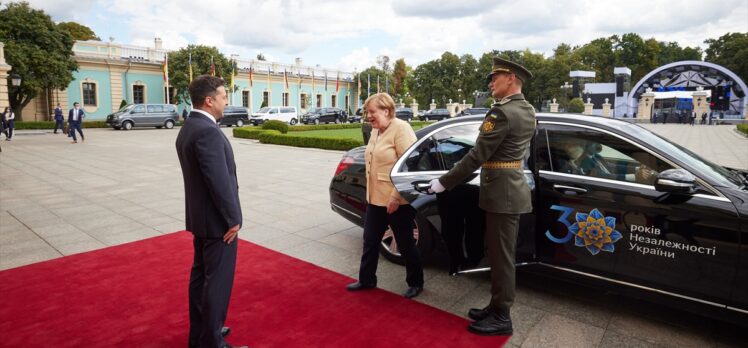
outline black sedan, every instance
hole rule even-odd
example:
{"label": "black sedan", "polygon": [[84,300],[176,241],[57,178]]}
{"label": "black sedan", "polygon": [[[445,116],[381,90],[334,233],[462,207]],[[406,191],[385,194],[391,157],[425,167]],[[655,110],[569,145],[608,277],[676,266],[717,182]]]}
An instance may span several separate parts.
{"label": "black sedan", "polygon": [[[719,166],[634,124],[602,117],[553,114],[537,114],[537,130],[524,164],[526,180],[533,193],[534,212],[521,216],[516,258],[518,268],[573,280],[637,295],[646,295],[657,301],[748,323],[748,172]],[[430,180],[440,176],[455,165],[474,145],[483,116],[465,116],[433,124],[416,132],[418,140],[393,167],[391,179],[401,194],[418,211],[413,226],[420,251],[427,256],[437,249],[459,249],[460,254],[474,261],[482,256],[483,213],[478,207],[479,170],[463,184],[442,194],[432,195],[426,192]],[[365,207],[365,186],[364,147],[346,152],[330,184],[331,209],[351,221],[362,226]],[[385,257],[396,262],[402,261],[390,233],[383,238],[381,250]]]}
{"label": "black sedan", "polygon": [[433,120],[439,121],[450,117],[450,115],[449,111],[445,108],[438,108],[436,109],[430,110],[423,114],[420,118],[421,119],[425,121],[435,121]]}
{"label": "black sedan", "polygon": [[301,119],[303,123],[308,124],[333,123],[344,123],[348,120],[348,116],[342,109],[335,107],[326,107],[322,108],[314,108],[310,109],[307,113],[303,115]]}
{"label": "black sedan", "polygon": [[224,117],[219,121],[219,125],[224,125],[241,127],[245,124],[249,123],[249,115],[246,109],[242,107],[236,106],[225,106],[223,114]]}

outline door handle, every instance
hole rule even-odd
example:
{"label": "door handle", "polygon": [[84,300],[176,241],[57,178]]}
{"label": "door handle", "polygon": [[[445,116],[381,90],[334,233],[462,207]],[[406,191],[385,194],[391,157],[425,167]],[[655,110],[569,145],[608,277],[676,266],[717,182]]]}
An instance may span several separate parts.
{"label": "door handle", "polygon": [[415,190],[418,192],[426,194],[432,194],[428,192],[431,187],[430,181],[416,181],[412,183]]}
{"label": "door handle", "polygon": [[582,188],[578,187],[555,184],[554,183],[553,188],[558,191],[571,191],[573,192],[582,194],[587,193],[587,189]]}

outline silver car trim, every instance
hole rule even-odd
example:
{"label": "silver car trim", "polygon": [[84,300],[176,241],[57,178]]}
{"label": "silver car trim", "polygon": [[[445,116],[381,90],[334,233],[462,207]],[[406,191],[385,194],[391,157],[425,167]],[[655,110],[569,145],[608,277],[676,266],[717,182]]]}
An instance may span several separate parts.
{"label": "silver car trim", "polygon": [[[636,143],[611,131],[592,126],[558,121],[538,121],[542,124],[550,124],[584,128],[599,131],[611,135],[639,148],[667,163],[676,169],[684,169],[668,159],[658,154],[653,152],[648,148],[643,147]],[[725,198],[725,196],[711,185],[697,176],[695,176],[697,182],[704,186],[716,196]]]}
{"label": "silver car trim", "polygon": [[[583,178],[586,180],[620,185],[633,187],[641,189],[648,189],[654,191],[656,191],[653,185],[648,185],[623,181],[601,178],[575,174],[563,173],[556,172],[544,170],[539,170],[539,174],[553,175],[571,178]],[[694,194],[691,196],[702,198],[723,202],[732,203],[729,199],[723,196],[718,196],[702,194]]]}
{"label": "silver car trim", "polygon": [[362,216],[356,213],[342,207],[341,206],[334,203],[331,203],[331,205],[350,214],[351,214],[360,218],[362,218]]}

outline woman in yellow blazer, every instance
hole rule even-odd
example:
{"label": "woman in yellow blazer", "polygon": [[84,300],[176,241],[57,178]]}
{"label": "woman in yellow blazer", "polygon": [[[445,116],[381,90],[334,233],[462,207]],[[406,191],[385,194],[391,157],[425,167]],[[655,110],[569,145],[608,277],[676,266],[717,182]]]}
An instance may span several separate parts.
{"label": "woman in yellow blazer", "polygon": [[380,244],[388,225],[392,228],[398,247],[406,262],[406,280],[408,288],[403,295],[408,298],[416,297],[423,289],[423,270],[419,253],[413,237],[413,220],[416,212],[399,194],[390,180],[390,172],[398,159],[416,140],[416,135],[408,123],[395,117],[395,105],[393,100],[387,93],[378,93],[369,97],[364,104],[367,119],[373,128],[365,151],[367,186],[367,206],[364,224],[364,242],[358,282],[347,285],[348,291],[357,291],[376,287],[377,280],[376,275]]}

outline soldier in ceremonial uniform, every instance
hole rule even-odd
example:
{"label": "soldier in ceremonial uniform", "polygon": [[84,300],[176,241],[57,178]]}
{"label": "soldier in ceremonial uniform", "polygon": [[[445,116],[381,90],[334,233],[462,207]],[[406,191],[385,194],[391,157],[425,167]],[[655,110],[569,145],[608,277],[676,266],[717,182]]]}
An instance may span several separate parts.
{"label": "soldier in ceremonial uniform", "polygon": [[431,191],[438,193],[451,189],[462,183],[472,173],[481,166],[479,205],[486,213],[485,245],[491,269],[491,299],[489,305],[481,309],[471,309],[467,315],[475,321],[469,325],[469,331],[484,335],[510,335],[512,331],[510,308],[515,298],[515,249],[518,230],[519,216],[532,210],[530,189],[524,177],[522,164],[535,131],[536,123],[534,108],[525,100],[521,90],[523,84],[533,77],[531,72],[518,64],[495,56],[491,73],[487,77],[492,95],[497,102],[492,105],[483,122],[474,148],[446,174],[431,181]]}

